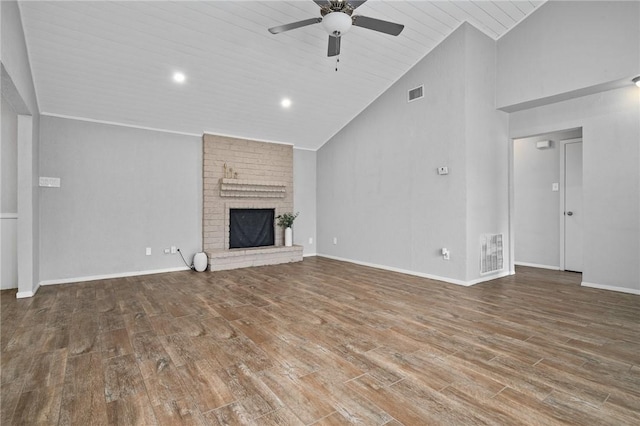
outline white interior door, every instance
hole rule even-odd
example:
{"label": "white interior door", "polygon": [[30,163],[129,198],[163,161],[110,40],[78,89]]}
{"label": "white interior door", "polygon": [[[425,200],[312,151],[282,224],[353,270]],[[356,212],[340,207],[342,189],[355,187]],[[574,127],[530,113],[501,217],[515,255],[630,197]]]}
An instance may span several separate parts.
{"label": "white interior door", "polygon": [[572,142],[564,144],[565,150],[564,211],[564,269],[570,271],[582,272],[583,268],[583,230],[582,169],[582,142]]}

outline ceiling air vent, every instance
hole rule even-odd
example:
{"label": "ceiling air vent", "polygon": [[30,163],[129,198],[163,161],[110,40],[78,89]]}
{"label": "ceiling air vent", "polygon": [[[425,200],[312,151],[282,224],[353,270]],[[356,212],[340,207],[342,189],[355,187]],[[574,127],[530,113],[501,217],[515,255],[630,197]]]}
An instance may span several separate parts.
{"label": "ceiling air vent", "polygon": [[424,86],[422,85],[420,86],[415,88],[408,91],[408,102],[411,102],[421,98],[424,96],[423,91]]}

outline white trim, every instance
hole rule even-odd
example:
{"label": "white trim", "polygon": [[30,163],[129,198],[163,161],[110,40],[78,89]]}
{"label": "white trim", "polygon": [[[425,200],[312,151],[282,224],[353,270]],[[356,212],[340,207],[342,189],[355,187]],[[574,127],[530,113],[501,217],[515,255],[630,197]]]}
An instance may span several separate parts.
{"label": "white trim", "polygon": [[284,142],[265,139],[251,138],[253,137],[235,135],[231,134],[225,134],[218,132],[205,130],[202,135],[218,136],[245,140],[257,142],[261,142],[275,144],[285,145],[294,147],[293,143]]}
{"label": "white trim", "polygon": [[317,152],[318,148],[314,149],[312,148],[308,148],[298,147],[294,145],[293,149],[298,150],[302,150],[306,151]]}
{"label": "white trim", "polygon": [[636,295],[640,295],[640,289],[635,289],[624,287],[613,286],[594,283],[590,283],[588,282],[582,281],[580,286],[591,288],[601,289],[605,290],[614,291],[632,294]]}
{"label": "white trim", "polygon": [[533,263],[525,262],[520,262],[516,261],[514,264],[517,266],[521,266],[539,268],[543,269],[556,270],[561,270],[559,266],[547,265]]}
{"label": "white trim", "polygon": [[38,283],[35,289],[28,291],[19,292],[16,294],[16,298],[20,299],[23,298],[29,298],[34,296],[37,292],[40,287],[40,285],[42,284]]}
{"label": "white trim", "polygon": [[83,117],[65,115],[47,112],[41,112],[40,115],[45,116],[68,119],[110,125],[132,128],[160,132],[187,136],[202,137],[202,134],[198,134],[185,132],[176,131],[165,129],[149,127],[123,123],[104,120],[100,120]]}
{"label": "white trim", "polygon": [[127,277],[148,275],[174,272],[191,270],[187,266],[181,266],[183,267],[178,267],[154,270],[138,271],[110,274],[68,278],[52,280],[43,280],[40,284],[44,286],[62,284],[82,282]]}
{"label": "white trim", "polygon": [[18,214],[16,213],[4,213],[0,214],[0,219],[18,219]]}
{"label": "white trim", "polygon": [[470,281],[465,281],[414,271],[366,262],[324,254],[319,253],[317,256],[360,265],[410,275],[444,282],[464,286],[471,286],[483,282],[488,281],[510,275],[512,274],[507,271],[502,272],[498,274],[487,276]]}
{"label": "white trim", "polygon": [[[202,134],[177,131],[166,129],[143,126],[124,123],[104,120],[93,119],[85,117],[73,116],[48,112],[41,112],[39,115],[88,122],[109,125],[160,132],[165,133],[202,138],[206,134],[214,136],[218,136],[239,139],[276,144],[285,145],[295,147],[293,143],[277,141],[265,139],[251,138],[253,137],[225,134],[218,132],[205,130]],[[301,148],[295,148],[298,149],[313,151],[317,151],[317,149]]]}
{"label": "white trim", "polygon": [[505,277],[514,274],[509,271],[502,271],[493,275],[484,276],[484,277],[469,281],[467,281],[465,285],[470,286],[489,281]]}
{"label": "white trim", "polygon": [[303,258],[306,257],[318,256],[317,255],[317,253],[310,253],[308,254],[303,254]]}
{"label": "white trim", "polygon": [[566,207],[565,203],[566,167],[566,145],[570,143],[583,143],[583,139],[582,136],[578,138],[566,139],[559,141],[560,152],[559,153],[560,158],[559,185],[559,212],[560,218],[559,223],[560,227],[559,242],[560,265],[559,270],[565,270],[565,219],[566,219],[565,215]]}

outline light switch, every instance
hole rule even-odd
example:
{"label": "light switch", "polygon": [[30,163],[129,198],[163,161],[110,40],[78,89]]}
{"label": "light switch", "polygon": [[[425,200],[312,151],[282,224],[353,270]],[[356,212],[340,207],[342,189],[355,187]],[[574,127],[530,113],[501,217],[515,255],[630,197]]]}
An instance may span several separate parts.
{"label": "light switch", "polygon": [[559,184],[557,183],[552,183],[552,191],[556,192],[559,191]]}
{"label": "light switch", "polygon": [[438,167],[437,171],[439,175],[447,175],[449,173],[448,168],[449,167],[444,166],[442,167]]}

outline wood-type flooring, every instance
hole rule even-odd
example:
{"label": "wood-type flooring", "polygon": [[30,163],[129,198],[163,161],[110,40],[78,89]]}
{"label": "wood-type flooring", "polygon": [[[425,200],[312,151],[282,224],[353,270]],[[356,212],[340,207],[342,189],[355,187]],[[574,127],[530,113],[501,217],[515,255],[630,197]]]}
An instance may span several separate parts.
{"label": "wood-type flooring", "polygon": [[1,425],[332,425],[351,424],[374,425],[520,425],[640,425],[640,296],[580,287],[580,274],[519,267],[515,275],[468,288],[313,256],[299,263],[211,273],[181,272],[42,287],[33,298],[16,300],[14,290],[1,291]]}

